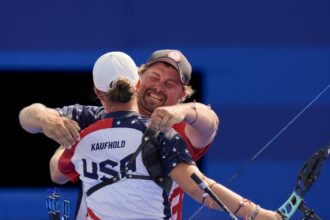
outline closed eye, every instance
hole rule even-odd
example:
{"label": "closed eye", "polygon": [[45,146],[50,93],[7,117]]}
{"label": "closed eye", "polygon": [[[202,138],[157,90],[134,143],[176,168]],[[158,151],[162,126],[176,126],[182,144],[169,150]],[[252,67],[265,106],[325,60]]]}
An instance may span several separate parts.
{"label": "closed eye", "polygon": [[150,79],[155,82],[160,80],[159,79],[159,78],[154,76],[151,76]]}
{"label": "closed eye", "polygon": [[175,83],[171,82],[166,82],[165,84],[166,88],[174,88],[175,87]]}

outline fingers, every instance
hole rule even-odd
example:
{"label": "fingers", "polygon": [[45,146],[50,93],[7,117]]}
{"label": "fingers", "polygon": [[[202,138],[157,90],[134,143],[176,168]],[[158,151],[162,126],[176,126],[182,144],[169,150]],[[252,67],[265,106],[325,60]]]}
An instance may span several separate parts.
{"label": "fingers", "polygon": [[62,130],[58,129],[56,129],[52,130],[48,128],[48,130],[45,130],[44,133],[46,136],[52,139],[58,143],[62,145],[67,148],[67,147],[71,146],[72,140],[71,142],[70,138],[67,138]]}
{"label": "fingers", "polygon": [[80,136],[79,134],[80,128],[78,124],[74,121],[68,118],[62,117],[60,119],[45,128],[44,127],[44,131],[45,135],[59,143],[67,148],[71,148],[71,147],[75,142],[80,140]]}
{"label": "fingers", "polygon": [[179,123],[184,120],[185,114],[183,114],[183,113],[178,106],[166,106],[164,107],[159,107],[155,109],[151,116],[150,120],[151,126],[152,128],[160,131],[165,132],[171,129],[174,124]]}
{"label": "fingers", "polygon": [[78,124],[74,121],[70,119],[66,118],[66,119],[63,124],[64,124],[63,129],[60,129],[60,133],[61,132],[58,137],[60,144],[62,144],[66,146],[67,147],[71,147],[75,142],[80,140],[80,133],[79,135],[80,128]]}
{"label": "fingers", "polygon": [[153,129],[155,130],[162,131],[161,129],[162,127],[162,123],[163,117],[159,115],[156,116],[151,119],[151,124],[150,124]]}
{"label": "fingers", "polygon": [[158,109],[158,110],[156,109],[153,114],[152,114],[150,119],[151,121],[151,127],[156,130],[164,132],[164,130],[167,125],[167,121],[169,120],[169,115],[164,112]]}
{"label": "fingers", "polygon": [[70,133],[72,138],[75,140],[73,141],[79,141],[80,139],[80,133],[79,135],[80,128],[77,122],[72,120],[69,120],[66,125],[66,127]]}
{"label": "fingers", "polygon": [[61,144],[64,148],[69,149],[71,149],[71,146],[75,143],[72,138],[68,138],[67,136],[63,136],[62,134],[56,137],[56,141]]}
{"label": "fingers", "polygon": [[173,126],[175,122],[175,120],[168,114],[164,116],[160,115],[157,115],[151,119],[151,127],[156,130],[163,132],[166,132],[171,129],[172,125]]}

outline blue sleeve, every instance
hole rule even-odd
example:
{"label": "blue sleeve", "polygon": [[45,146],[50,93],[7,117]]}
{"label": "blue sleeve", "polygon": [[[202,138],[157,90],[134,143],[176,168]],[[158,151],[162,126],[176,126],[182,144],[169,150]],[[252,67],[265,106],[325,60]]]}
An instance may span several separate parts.
{"label": "blue sleeve", "polygon": [[171,137],[167,139],[164,135],[164,134],[160,133],[159,142],[159,151],[164,171],[169,175],[169,174],[172,170],[174,168],[179,164],[183,162],[186,163],[193,165],[196,165],[184,141],[177,133]]}
{"label": "blue sleeve", "polygon": [[66,117],[68,117],[76,121],[79,125],[81,129],[83,129],[98,120],[101,119],[104,114],[104,109],[103,107],[95,106],[86,106],[78,104],[74,104],[76,105],[65,106],[61,108],[57,108],[54,110],[57,110],[61,116]]}

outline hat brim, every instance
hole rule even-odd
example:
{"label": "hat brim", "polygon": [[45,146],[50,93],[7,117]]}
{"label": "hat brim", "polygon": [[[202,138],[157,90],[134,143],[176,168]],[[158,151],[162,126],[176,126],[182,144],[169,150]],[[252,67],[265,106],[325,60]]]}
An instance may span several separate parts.
{"label": "hat brim", "polygon": [[168,57],[160,57],[160,58],[150,61],[152,62],[147,63],[147,66],[150,66],[154,64],[159,62],[163,62],[169,64],[178,71],[180,78],[181,83],[185,84],[182,80],[181,70],[177,62],[176,62],[172,59]]}
{"label": "hat brim", "polygon": [[175,68],[176,70],[180,71],[178,64],[172,59],[167,57],[159,57],[161,58],[156,59],[149,63],[148,64],[149,66],[154,64],[158,62],[164,62],[169,64]]}

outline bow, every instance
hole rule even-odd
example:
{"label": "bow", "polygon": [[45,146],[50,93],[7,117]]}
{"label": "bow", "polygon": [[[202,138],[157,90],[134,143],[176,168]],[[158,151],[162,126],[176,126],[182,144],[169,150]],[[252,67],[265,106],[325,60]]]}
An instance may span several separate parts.
{"label": "bow", "polygon": [[294,213],[298,210],[302,211],[304,214],[303,220],[308,219],[317,220],[321,219],[312,209],[308,208],[306,204],[303,199],[303,198],[307,192],[311,187],[317,179],[319,175],[324,161],[326,160],[330,153],[330,142],[327,146],[316,151],[305,163],[302,167],[298,175],[295,187],[293,192],[289,198],[277,211],[281,215],[284,220],[290,219]]}
{"label": "bow", "polygon": [[[330,144],[326,147],[318,151],[305,163],[300,172],[298,178],[294,191],[289,198],[277,211],[281,215],[284,220],[288,220],[298,209],[304,212],[306,214],[302,220],[305,220],[311,218],[315,220],[321,219],[315,214],[315,212],[307,207],[303,199],[303,197],[315,181],[319,175],[322,164],[324,160],[328,157],[330,149]],[[247,168],[249,164],[253,161],[265,150],[295,121],[320,97],[330,88],[330,84],[329,84],[307,105],[290,121],[268,142],[264,146],[244,165],[230,178],[227,184],[231,182],[242,172]],[[190,216],[189,220],[193,219],[205,206],[203,204],[197,211]]]}

